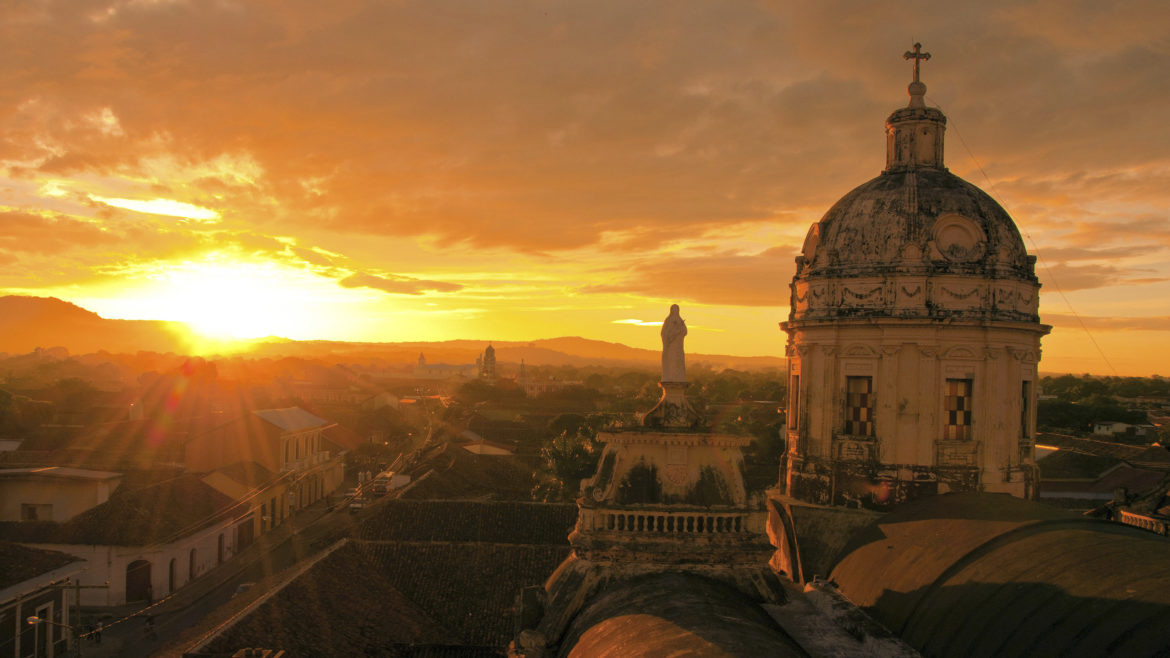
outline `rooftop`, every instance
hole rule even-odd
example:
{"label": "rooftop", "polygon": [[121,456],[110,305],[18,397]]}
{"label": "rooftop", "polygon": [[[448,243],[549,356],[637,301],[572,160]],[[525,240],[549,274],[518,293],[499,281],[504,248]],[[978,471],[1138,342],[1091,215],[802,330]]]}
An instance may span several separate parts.
{"label": "rooftop", "polygon": [[330,422],[314,415],[298,407],[279,409],[257,410],[251,413],[286,432],[294,432],[328,426]]}
{"label": "rooftop", "polygon": [[50,522],[0,522],[0,536],[7,540],[31,543],[135,546],[166,542],[196,531],[230,515],[235,502],[203,482],[200,474],[181,474],[162,481],[153,481],[150,474],[129,474],[106,502],[82,513],[63,523]]}
{"label": "rooftop", "polygon": [[80,558],[60,552],[27,547],[0,541],[0,590],[10,587],[76,562],[81,562]]}
{"label": "rooftop", "polygon": [[413,482],[402,494],[403,498],[432,500],[437,499],[530,500],[533,483],[530,468],[512,456],[473,455],[452,442],[419,450],[409,458],[407,465],[397,470],[411,476]]}
{"label": "rooftop", "polygon": [[1166,539],[1134,528],[1056,510],[1033,502],[992,494],[946,494],[902,505],[855,534],[830,574],[847,597],[926,655],[1077,655],[1153,655],[1170,643],[1170,591],[1164,586],[1170,574],[1170,553]]}
{"label": "rooftop", "polygon": [[319,562],[208,647],[211,652],[229,651],[249,646],[279,646],[294,655],[484,656],[501,654],[515,632],[513,612],[516,597],[524,587],[543,584],[570,552],[566,536],[576,517],[576,506],[563,504],[457,501],[413,501],[389,500],[373,508],[358,530],[358,539]]}
{"label": "rooftop", "polygon": [[565,503],[440,501],[391,500],[381,507],[376,515],[367,519],[358,530],[358,538],[371,541],[425,541],[555,545],[568,546],[568,536],[576,521],[578,511],[576,505]]}
{"label": "rooftop", "polygon": [[114,479],[122,477],[122,473],[55,466],[40,467],[0,469],[0,477],[25,477],[29,476],[100,481]]}

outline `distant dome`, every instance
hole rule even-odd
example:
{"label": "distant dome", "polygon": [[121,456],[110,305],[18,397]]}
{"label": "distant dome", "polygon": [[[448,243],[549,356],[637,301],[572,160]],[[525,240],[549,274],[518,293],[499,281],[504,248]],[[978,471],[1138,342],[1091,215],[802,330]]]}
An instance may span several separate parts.
{"label": "distant dome", "polygon": [[926,269],[938,273],[976,274],[1035,281],[1031,259],[1027,256],[1022,237],[1008,213],[982,190],[942,168],[921,167],[889,170],[847,193],[810,230],[803,249],[803,268],[798,274],[808,277],[877,274],[909,269]]}

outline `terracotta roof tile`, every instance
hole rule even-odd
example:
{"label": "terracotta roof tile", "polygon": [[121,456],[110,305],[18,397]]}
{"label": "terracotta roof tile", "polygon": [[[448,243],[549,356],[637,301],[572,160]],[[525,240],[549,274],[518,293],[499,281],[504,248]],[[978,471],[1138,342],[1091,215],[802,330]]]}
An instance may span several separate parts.
{"label": "terracotta roof tile", "polygon": [[0,589],[4,589],[73,563],[83,561],[79,558],[61,552],[38,549],[0,541]]}

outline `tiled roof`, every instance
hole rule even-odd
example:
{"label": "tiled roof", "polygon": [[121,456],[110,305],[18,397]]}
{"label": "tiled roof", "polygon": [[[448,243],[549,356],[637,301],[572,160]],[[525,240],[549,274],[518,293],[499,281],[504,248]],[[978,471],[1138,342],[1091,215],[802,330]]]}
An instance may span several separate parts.
{"label": "tiled roof", "polygon": [[1124,444],[1087,438],[1058,434],[1038,433],[1036,443],[1055,446],[1087,454],[1124,460],[1135,465],[1158,467],[1165,469],[1170,468],[1170,451],[1157,446],[1144,446]]}
{"label": "tiled roof", "polygon": [[291,656],[317,656],[398,655],[392,648],[407,644],[441,644],[451,640],[452,634],[395,589],[380,567],[353,543],[339,549],[312,567],[207,647],[207,653],[229,655],[237,649],[255,646],[278,647]]}
{"label": "tiled roof", "polygon": [[512,638],[514,631],[513,609],[516,598],[524,587],[542,585],[572,550],[567,546],[549,546],[423,542],[366,543],[369,556],[392,585],[453,634],[448,643],[475,646],[493,646],[503,649]]}
{"label": "tiled roof", "polygon": [[341,425],[334,425],[324,430],[323,435],[324,439],[345,450],[352,450],[364,444],[369,443],[369,439]]}
{"label": "tiled roof", "polygon": [[542,585],[571,551],[566,536],[576,517],[575,505],[560,504],[454,501],[388,501],[375,507],[358,531],[360,540],[342,548],[320,562],[207,648],[211,652],[228,651],[250,646],[279,647],[295,655],[360,655],[460,657],[500,655],[514,634],[513,610],[516,597],[525,586]]}
{"label": "tiled roof", "polygon": [[128,476],[107,502],[90,509],[63,523],[47,522],[0,522],[0,537],[12,541],[55,544],[142,545],[169,541],[202,528],[235,512],[232,499],[220,493],[202,481],[199,474],[186,474],[139,487],[139,476]]}
{"label": "tiled roof", "polygon": [[13,476],[29,476],[99,481],[113,479],[122,477],[122,473],[55,466],[45,467],[0,469],[0,477]]}
{"label": "tiled roof", "polygon": [[1124,462],[1121,458],[1089,454],[1072,449],[1061,449],[1037,460],[1042,480],[1064,480],[1068,479],[1085,480],[1095,480],[1112,468]]}
{"label": "tiled roof", "polygon": [[533,483],[530,469],[519,460],[510,456],[473,455],[454,444],[446,443],[426,450],[414,456],[406,467],[398,470],[412,476],[412,486],[401,495],[406,498],[419,499],[459,499],[530,500]]}
{"label": "tiled roof", "polygon": [[75,562],[81,562],[80,558],[56,551],[43,550],[0,541],[0,590],[23,582]]}
{"label": "tiled roof", "polygon": [[286,432],[293,432],[327,426],[330,422],[314,415],[298,407],[291,407],[282,409],[255,410],[251,413]]}
{"label": "tiled roof", "polygon": [[568,545],[567,537],[577,520],[577,506],[572,504],[501,502],[392,500],[380,506],[360,527],[358,535],[361,540],[388,541],[485,542],[507,544]]}
{"label": "tiled roof", "polygon": [[220,473],[243,485],[250,487],[255,487],[269,483],[278,476],[258,463],[251,461],[240,461],[215,470]]}

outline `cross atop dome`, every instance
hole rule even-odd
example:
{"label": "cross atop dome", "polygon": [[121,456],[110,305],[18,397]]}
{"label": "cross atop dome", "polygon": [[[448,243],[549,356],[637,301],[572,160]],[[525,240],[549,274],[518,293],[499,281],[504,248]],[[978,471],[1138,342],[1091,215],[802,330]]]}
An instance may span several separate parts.
{"label": "cross atop dome", "polygon": [[913,47],[914,51],[907,51],[904,55],[904,59],[914,59],[914,75],[913,82],[920,82],[920,62],[928,60],[931,58],[931,54],[921,52],[922,43],[915,43]]}
{"label": "cross atop dome", "polygon": [[922,46],[921,43],[915,43],[913,47],[913,51],[906,51],[903,58],[908,60],[913,59],[914,63],[913,72],[913,80],[908,87],[908,91],[911,97],[909,107],[916,108],[921,108],[925,107],[924,97],[926,90],[926,85],[920,81],[920,63],[931,58],[931,53],[921,51]]}

